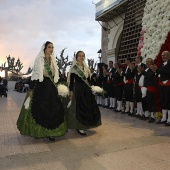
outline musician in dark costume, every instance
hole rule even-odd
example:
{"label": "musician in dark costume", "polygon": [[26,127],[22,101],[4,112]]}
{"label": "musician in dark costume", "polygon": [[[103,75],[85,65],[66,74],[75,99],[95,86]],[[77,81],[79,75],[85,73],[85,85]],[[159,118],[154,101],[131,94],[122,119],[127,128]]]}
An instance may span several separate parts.
{"label": "musician in dark costume", "polygon": [[17,123],[17,127],[22,135],[26,135],[38,138],[48,137],[50,141],[55,141],[54,137],[64,135],[67,131],[67,126],[64,109],[62,105],[60,97],[58,96],[58,92],[56,87],[56,83],[58,82],[59,77],[58,68],[54,57],[53,48],[53,44],[48,41],[44,43],[38,55],[35,60],[34,65],[32,76],[31,75],[30,89],[26,96],[26,101],[29,96],[31,99],[28,108],[25,108],[25,103],[23,104]]}
{"label": "musician in dark costume", "polygon": [[135,100],[137,107],[137,111],[133,116],[139,117],[140,118],[143,114],[142,101],[142,97],[141,88],[139,86],[139,80],[142,75],[143,70],[147,69],[146,68],[146,65],[142,63],[142,56],[136,56],[136,65],[133,71],[134,71],[135,75]]}
{"label": "musician in dark costume", "polygon": [[91,74],[89,69],[86,63],[85,62],[85,53],[82,51],[78,51],[74,57],[72,66],[71,66],[68,77],[68,81],[70,92],[70,97],[71,105],[68,112],[67,118],[68,128],[71,129],[76,129],[79,134],[82,135],[86,135],[85,131],[84,130],[96,127],[100,125],[101,125],[101,115],[94,96],[91,90],[90,79]]}
{"label": "musician in dark costume", "polygon": [[147,122],[151,123],[155,122],[155,113],[156,109],[155,102],[155,93],[157,80],[156,82],[156,76],[154,72],[153,72],[151,68],[152,68],[154,63],[153,59],[149,58],[146,61],[146,67],[147,67],[143,72],[141,77],[139,81],[139,85],[141,85],[141,79],[143,79],[143,87],[141,89],[143,98],[142,99],[142,106],[145,113],[145,116],[140,119],[142,119],[146,120],[149,119],[149,121]]}
{"label": "musician in dark costume", "polygon": [[[102,83],[103,79],[103,72],[101,67],[100,69],[99,65],[97,69],[96,82],[96,86],[98,86],[102,88],[102,85],[103,81]],[[97,98],[97,104],[100,106],[102,106],[102,95],[99,95],[98,93]]]}
{"label": "musician in dark costume", "polygon": [[121,68],[121,64],[119,62],[114,64],[114,68],[116,69],[115,74],[114,72],[113,76],[114,92],[115,98],[117,101],[117,106],[115,110],[113,111],[117,112],[121,112],[122,102],[122,98],[124,86],[123,76],[123,72]]}
{"label": "musician in dark costume", "polygon": [[97,82],[95,81],[97,80],[96,75],[98,75],[94,72],[94,68],[92,68],[90,69],[91,75],[91,85],[97,86],[96,85]]}
{"label": "musician in dark costume", "polygon": [[160,80],[159,82],[159,86],[160,98],[162,110],[162,119],[156,124],[165,124],[165,126],[170,126],[170,52],[168,51],[163,51],[162,55],[162,59],[164,63],[161,65],[159,69],[155,66],[154,66],[155,68],[154,69],[158,76]]}
{"label": "musician in dark costume", "polygon": [[109,104],[110,104],[109,108],[111,109],[115,109],[115,105],[116,101],[115,102],[114,87],[113,80],[113,76],[116,70],[113,66],[113,61],[109,61],[108,77],[107,83],[108,89]]}
{"label": "musician in dark costume", "polygon": [[135,75],[133,70],[134,68],[134,63],[133,65],[132,60],[129,56],[125,61],[126,65],[127,65],[126,69],[123,74],[124,78],[124,84],[125,82],[124,89],[124,94],[126,102],[126,106],[124,107],[126,107],[125,112],[122,113],[124,114],[128,114],[129,116],[133,115],[134,108],[134,104],[133,89],[134,75]]}
{"label": "musician in dark costume", "polygon": [[108,65],[106,64],[103,65],[103,69],[102,82],[103,88],[106,92],[104,95],[104,103],[103,107],[106,108],[110,107],[109,106],[108,99],[108,92],[109,94],[108,85],[109,74],[108,71]]}

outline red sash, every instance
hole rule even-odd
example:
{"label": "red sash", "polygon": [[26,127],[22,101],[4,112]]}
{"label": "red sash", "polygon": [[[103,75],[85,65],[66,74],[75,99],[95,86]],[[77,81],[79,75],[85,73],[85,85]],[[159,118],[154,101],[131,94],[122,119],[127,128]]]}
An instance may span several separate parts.
{"label": "red sash", "polygon": [[132,84],[133,83],[133,79],[129,79],[129,81],[128,79],[126,84]]}
{"label": "red sash", "polygon": [[159,80],[159,85],[162,86],[170,86],[170,80],[168,80],[164,85],[164,83],[160,81],[160,78]]}
{"label": "red sash", "polygon": [[155,86],[150,86],[146,87],[148,91],[152,92],[153,94],[155,92],[156,88]]}

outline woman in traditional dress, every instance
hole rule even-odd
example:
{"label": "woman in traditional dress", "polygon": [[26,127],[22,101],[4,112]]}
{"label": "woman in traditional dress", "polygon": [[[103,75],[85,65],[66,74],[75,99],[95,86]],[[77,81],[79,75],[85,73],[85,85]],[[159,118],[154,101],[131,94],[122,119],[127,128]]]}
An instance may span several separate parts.
{"label": "woman in traditional dress", "polygon": [[33,71],[31,78],[30,89],[26,96],[25,102],[29,96],[31,98],[28,109],[23,105],[17,122],[17,126],[19,130],[22,135],[26,135],[38,138],[48,137],[50,141],[55,141],[55,137],[63,135],[67,132],[67,124],[66,124],[64,108],[63,107],[57,91],[56,84],[59,78],[58,68],[54,57],[53,48],[53,44],[48,41],[44,43],[38,55],[35,60]]}
{"label": "woman in traditional dress", "polygon": [[79,134],[82,135],[86,135],[85,131],[84,130],[96,127],[100,125],[101,125],[101,115],[94,96],[91,90],[90,79],[90,71],[86,63],[85,62],[85,53],[82,51],[78,51],[76,55],[74,56],[73,63],[70,69],[68,77],[68,82],[70,93],[71,107],[70,105],[67,118],[68,128],[71,129],[76,129]]}

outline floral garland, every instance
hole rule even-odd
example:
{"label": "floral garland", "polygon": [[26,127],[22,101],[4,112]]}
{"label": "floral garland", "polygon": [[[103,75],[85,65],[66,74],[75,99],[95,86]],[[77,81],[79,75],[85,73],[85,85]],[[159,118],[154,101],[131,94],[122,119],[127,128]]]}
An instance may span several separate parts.
{"label": "floral garland", "polygon": [[140,33],[139,43],[137,49],[137,55],[141,55],[141,50],[143,47],[144,34],[144,30],[142,29]]}
{"label": "floral garland", "polygon": [[167,36],[170,30],[170,1],[168,0],[158,0],[147,0],[144,10],[144,16],[142,20],[142,24],[143,28],[145,31],[144,35],[143,48],[139,51],[141,51],[141,55],[144,57],[144,61],[146,61],[147,58],[151,58],[153,59],[158,58],[158,55],[162,46],[165,42]]}

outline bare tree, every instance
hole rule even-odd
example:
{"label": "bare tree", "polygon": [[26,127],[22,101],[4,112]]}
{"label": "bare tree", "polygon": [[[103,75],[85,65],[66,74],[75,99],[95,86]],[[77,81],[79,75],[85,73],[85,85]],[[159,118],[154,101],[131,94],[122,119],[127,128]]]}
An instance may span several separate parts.
{"label": "bare tree", "polygon": [[59,70],[61,73],[65,73],[66,72],[66,68],[72,64],[72,62],[68,61],[68,54],[67,57],[64,57],[64,53],[65,49],[66,49],[68,48],[64,48],[61,52],[60,54],[60,58],[59,59],[56,55],[56,61],[58,65],[59,69]]}
{"label": "bare tree", "polygon": [[[15,63],[15,58],[14,57],[10,57],[10,54],[7,58],[8,66],[8,71],[12,72],[14,74],[18,75],[22,69],[23,67],[23,62],[22,64],[20,60],[19,57]],[[29,67],[26,73],[22,74],[24,75],[27,75],[31,73],[32,71],[33,70]]]}
{"label": "bare tree", "polygon": [[96,70],[97,62],[97,60],[95,63],[94,59],[87,59],[88,63],[88,67],[91,69],[92,69]]}
{"label": "bare tree", "polygon": [[[7,60],[8,67],[7,65],[6,67],[6,62],[0,67],[1,71],[4,70],[5,70],[6,74],[7,77],[7,72],[9,71],[14,74],[16,75],[20,75],[19,74],[23,67],[23,62],[22,64],[20,60],[19,57],[15,63],[15,58],[10,56],[10,54],[7,58],[6,56]],[[27,75],[31,73],[32,71],[33,70],[29,67],[26,73],[22,74],[23,75]]]}

